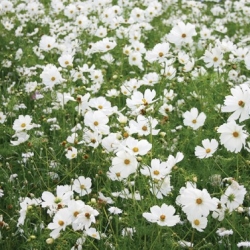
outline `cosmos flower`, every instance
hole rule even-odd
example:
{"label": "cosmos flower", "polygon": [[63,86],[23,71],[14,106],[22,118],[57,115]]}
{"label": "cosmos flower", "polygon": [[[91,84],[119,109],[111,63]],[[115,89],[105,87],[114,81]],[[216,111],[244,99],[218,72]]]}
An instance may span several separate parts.
{"label": "cosmos flower", "polygon": [[231,212],[238,207],[243,203],[246,192],[246,190],[244,186],[240,185],[235,181],[233,180],[231,185],[229,186],[228,187],[225,192],[222,196],[221,198],[221,202],[225,204],[228,210]]}
{"label": "cosmos flower", "polygon": [[188,216],[187,218],[191,224],[192,226],[192,227],[201,232],[206,228],[207,224],[208,221],[206,217],[200,215],[196,215],[194,212],[193,214]]}
{"label": "cosmos flower", "polygon": [[197,35],[196,31],[195,30],[195,25],[189,23],[185,24],[184,22],[180,21],[176,24],[178,25],[175,25],[167,36],[168,41],[171,43],[175,44],[176,46],[180,46],[184,44],[191,43],[193,42],[192,37]]}
{"label": "cosmos flower", "polygon": [[231,95],[225,97],[224,104],[221,109],[222,112],[233,112],[228,119],[228,121],[236,120],[239,119],[239,122],[245,121],[245,120],[249,119],[250,107],[250,89],[248,85],[246,84],[242,84],[231,89]]}
{"label": "cosmos flower", "polygon": [[195,155],[196,157],[201,159],[204,158],[208,158],[212,156],[215,151],[216,151],[218,147],[218,143],[217,140],[213,139],[210,141],[209,139],[205,139],[201,141],[203,142],[202,143],[203,147],[199,146],[196,146],[195,149]]}
{"label": "cosmos flower", "polygon": [[70,213],[68,209],[67,208],[63,208],[56,212],[55,216],[53,218],[53,222],[49,223],[47,227],[53,231],[50,234],[51,237],[55,239],[59,237],[60,235],[60,231],[66,229],[66,226],[70,225],[71,223]]}
{"label": "cosmos flower", "polygon": [[206,116],[202,111],[199,115],[198,110],[198,109],[194,107],[190,111],[186,111],[183,115],[184,120],[183,122],[185,126],[189,126],[190,127],[194,129],[192,130],[196,130],[200,127],[203,126],[206,118]]}
{"label": "cosmos flower", "polygon": [[84,176],[79,176],[78,178],[74,180],[72,187],[72,190],[76,192],[81,196],[83,196],[91,193],[92,189],[91,190],[92,183],[91,179],[89,177],[85,178]]}
{"label": "cosmos flower", "polygon": [[179,215],[174,215],[175,211],[175,209],[174,207],[170,205],[162,204],[162,206],[161,207],[156,205],[150,208],[150,213],[145,212],[143,213],[143,217],[148,221],[154,223],[156,223],[161,226],[170,226],[170,227],[174,226],[181,221]]}
{"label": "cosmos flower", "polygon": [[46,88],[51,89],[57,84],[59,84],[63,82],[64,80],[62,77],[60,72],[56,66],[52,64],[47,64],[44,68],[42,73],[40,75],[40,79],[41,77],[42,81]]}
{"label": "cosmos flower", "polygon": [[218,133],[221,133],[220,138],[220,142],[225,146],[228,151],[237,153],[241,151],[243,145],[244,147],[245,145],[245,141],[248,136],[247,132],[244,130],[243,129],[244,126],[237,125],[235,121],[233,119],[232,121],[222,124],[217,130]]}
{"label": "cosmos flower", "polygon": [[210,211],[216,210],[217,206],[217,202],[214,198],[213,200],[210,195],[206,189],[200,190],[196,188],[191,187],[187,187],[182,189],[181,188],[180,194],[177,198],[176,200],[177,204],[181,205],[183,210],[186,214],[192,218],[192,216],[202,216],[207,217]]}
{"label": "cosmos flower", "polygon": [[32,129],[34,127],[32,123],[31,124],[32,118],[32,117],[28,115],[22,116],[24,115],[19,115],[18,119],[15,120],[12,128],[17,132],[21,132],[23,131]]}

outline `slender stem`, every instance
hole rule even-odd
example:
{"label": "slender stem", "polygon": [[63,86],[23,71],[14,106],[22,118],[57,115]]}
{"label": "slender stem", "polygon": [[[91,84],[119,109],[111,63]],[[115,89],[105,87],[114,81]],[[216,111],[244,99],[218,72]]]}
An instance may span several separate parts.
{"label": "slender stem", "polygon": [[193,245],[194,238],[195,230],[195,229],[193,229],[191,239],[191,248]]}

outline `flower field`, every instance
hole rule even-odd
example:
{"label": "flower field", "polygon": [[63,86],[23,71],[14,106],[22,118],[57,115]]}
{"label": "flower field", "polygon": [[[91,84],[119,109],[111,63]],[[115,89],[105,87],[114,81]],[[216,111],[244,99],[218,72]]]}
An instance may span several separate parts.
{"label": "flower field", "polygon": [[250,0],[231,1],[151,0],[0,0],[0,175],[0,249],[36,250],[127,249],[159,250],[164,249],[239,249],[250,248],[250,48]]}

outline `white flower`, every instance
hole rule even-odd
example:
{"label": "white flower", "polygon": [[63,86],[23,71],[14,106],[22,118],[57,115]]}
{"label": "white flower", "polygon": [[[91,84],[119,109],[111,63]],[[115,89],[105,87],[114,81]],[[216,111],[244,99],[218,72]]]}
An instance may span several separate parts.
{"label": "white flower", "polygon": [[77,157],[77,149],[74,147],[68,147],[70,148],[66,149],[66,155],[65,155],[67,159],[71,160],[72,159],[73,159]]}
{"label": "white flower", "polygon": [[72,190],[76,192],[81,196],[83,196],[87,194],[91,193],[92,189],[91,190],[92,183],[91,179],[89,177],[85,178],[84,176],[79,176],[77,180],[76,178],[73,183]]}
{"label": "white flower", "polygon": [[240,185],[235,181],[234,180],[230,186],[229,185],[225,192],[221,197],[221,202],[225,204],[228,210],[231,212],[243,203],[245,194],[246,194],[246,190],[244,186]]}
{"label": "white flower", "polygon": [[202,143],[203,147],[199,146],[196,146],[195,149],[195,156],[200,159],[205,158],[211,157],[215,151],[216,151],[218,147],[218,143],[217,140],[213,139],[210,141],[209,139],[205,139],[201,141],[203,142]]}
{"label": "white flower", "polygon": [[107,210],[112,214],[119,214],[123,212],[123,210],[122,210],[117,207],[111,207]]}
{"label": "white flower", "polygon": [[198,113],[198,109],[194,107],[190,111],[186,111],[183,115],[184,120],[183,122],[185,126],[189,126],[190,127],[194,129],[192,130],[196,130],[200,127],[203,126],[206,118],[206,116],[202,111],[199,115]]}
{"label": "white flower", "polygon": [[188,216],[187,218],[190,222],[192,225],[192,227],[201,232],[206,228],[208,220],[207,219],[207,218],[200,215],[196,215],[194,212],[193,214]]}
{"label": "white flower", "polygon": [[182,188],[180,191],[180,195],[178,196],[176,200],[177,204],[178,204],[182,206],[182,210],[190,217],[195,216],[203,216],[207,217],[210,211],[216,210],[217,206],[217,202],[216,200],[211,198],[210,195],[206,189],[200,190],[192,187],[188,187],[186,188]]}
{"label": "white flower", "polygon": [[150,208],[150,213],[145,212],[144,214],[143,212],[143,217],[148,221],[154,223],[156,223],[161,226],[174,226],[181,221],[179,215],[174,215],[175,211],[175,209],[174,207],[170,205],[162,204],[162,206],[160,207],[156,205]]}
{"label": "white flower", "polygon": [[249,119],[250,107],[250,89],[247,84],[242,84],[231,89],[231,93],[232,95],[226,97],[224,101],[224,106],[222,106],[221,111],[224,112],[233,112],[229,118],[228,117],[228,121],[235,120],[239,118],[239,122]]}
{"label": "white flower", "polygon": [[243,145],[244,147],[245,145],[245,141],[248,136],[248,135],[245,130],[241,129],[245,126],[238,126],[234,120],[227,123],[221,125],[217,130],[218,133],[221,133],[220,138],[220,142],[225,146],[228,151],[237,153],[241,151]]}
{"label": "white flower", "polygon": [[175,44],[176,46],[180,46],[183,44],[192,43],[193,40],[192,39],[193,36],[197,35],[196,31],[195,30],[195,25],[188,23],[186,24],[181,21],[179,21],[176,26],[175,25],[167,36],[167,38],[169,42]]}
{"label": "white flower", "polygon": [[21,132],[25,130],[29,130],[33,128],[34,127],[32,123],[31,124],[32,117],[28,115],[22,116],[24,115],[19,115],[18,119],[15,120],[13,125],[13,129],[17,132]]}
{"label": "white flower", "polygon": [[0,124],[3,124],[6,120],[6,115],[2,112],[0,112]]}
{"label": "white flower", "polygon": [[57,84],[59,84],[64,81],[64,80],[61,75],[61,74],[56,66],[51,64],[49,64],[45,66],[42,73],[40,74],[40,78],[41,78],[43,83],[46,87],[47,88],[51,89]]}
{"label": "white flower", "polygon": [[62,208],[64,209],[60,209],[55,215],[53,219],[53,222],[48,224],[48,229],[52,229],[53,230],[50,234],[51,237],[55,239],[59,237],[60,236],[60,232],[61,230],[65,230],[67,225],[71,224],[71,219],[69,210],[66,208]]}

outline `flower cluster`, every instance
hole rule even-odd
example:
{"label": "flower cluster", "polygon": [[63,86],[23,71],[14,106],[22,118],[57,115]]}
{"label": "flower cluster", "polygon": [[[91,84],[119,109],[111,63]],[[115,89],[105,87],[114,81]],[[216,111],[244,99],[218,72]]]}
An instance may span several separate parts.
{"label": "flower cluster", "polygon": [[249,181],[250,144],[249,137],[250,103],[250,51],[248,30],[250,7],[248,0],[231,1],[155,0],[130,1],[126,0],[69,0],[32,1],[28,0],[0,0],[0,30],[1,34],[0,69],[1,92],[0,99],[0,200],[0,234],[3,247],[14,249],[47,249],[49,244],[54,249],[62,248],[74,250],[89,249],[121,249],[134,248],[143,249],[210,248],[214,245],[222,249],[242,247],[249,247],[249,236],[248,232],[250,216]]}

